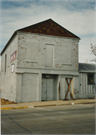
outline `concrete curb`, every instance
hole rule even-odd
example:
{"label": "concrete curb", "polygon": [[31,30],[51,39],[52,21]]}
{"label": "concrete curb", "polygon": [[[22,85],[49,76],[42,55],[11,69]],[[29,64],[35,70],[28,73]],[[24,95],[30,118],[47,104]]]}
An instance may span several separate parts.
{"label": "concrete curb", "polygon": [[56,106],[56,104],[47,104],[45,105],[34,105],[34,107],[40,107],[51,106]]}
{"label": "concrete curb", "polygon": [[54,106],[58,106],[69,105],[82,104],[89,104],[96,103],[96,102],[79,102],[73,103],[75,102],[72,102],[68,103],[63,104],[65,103],[63,103],[59,104],[61,103],[53,104],[46,104],[38,105],[24,106],[10,107],[4,107],[2,108],[1,106],[0,110],[4,110],[15,109],[21,109],[28,108],[41,107]]}

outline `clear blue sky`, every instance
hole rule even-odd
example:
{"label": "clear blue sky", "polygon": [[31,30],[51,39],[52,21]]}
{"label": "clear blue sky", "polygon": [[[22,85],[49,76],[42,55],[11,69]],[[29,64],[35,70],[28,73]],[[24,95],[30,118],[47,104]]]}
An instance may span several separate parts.
{"label": "clear blue sky", "polygon": [[15,30],[34,24],[47,19],[51,18],[58,23],[67,29],[81,38],[80,42],[79,43],[79,62],[86,62],[86,58],[87,59],[89,63],[93,56],[90,53],[90,43],[94,43],[96,41],[95,34],[96,34],[95,25],[95,0],[0,0],[0,46],[0,53],[4,47]]}

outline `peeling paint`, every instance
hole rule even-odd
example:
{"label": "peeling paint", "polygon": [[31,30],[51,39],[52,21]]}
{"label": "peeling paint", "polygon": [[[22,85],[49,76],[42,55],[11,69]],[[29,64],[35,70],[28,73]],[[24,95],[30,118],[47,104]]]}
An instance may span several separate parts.
{"label": "peeling paint", "polygon": [[33,38],[38,38],[35,36],[33,36]]}

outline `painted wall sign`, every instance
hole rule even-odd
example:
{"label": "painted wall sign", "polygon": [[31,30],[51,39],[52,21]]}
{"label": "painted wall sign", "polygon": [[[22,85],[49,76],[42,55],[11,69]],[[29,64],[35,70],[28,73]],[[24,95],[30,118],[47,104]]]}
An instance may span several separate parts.
{"label": "painted wall sign", "polygon": [[15,70],[15,65],[13,63],[11,67],[11,72],[13,73]]}
{"label": "painted wall sign", "polygon": [[11,56],[11,62],[15,60],[16,58],[17,51],[15,51]]}

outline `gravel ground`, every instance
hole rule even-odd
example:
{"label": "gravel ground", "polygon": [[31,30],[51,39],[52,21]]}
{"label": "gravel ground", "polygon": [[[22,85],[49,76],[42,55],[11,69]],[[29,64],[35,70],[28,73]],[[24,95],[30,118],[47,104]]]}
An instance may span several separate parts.
{"label": "gravel ground", "polygon": [[11,102],[9,101],[1,98],[1,105],[10,104],[15,104],[17,103]]}

